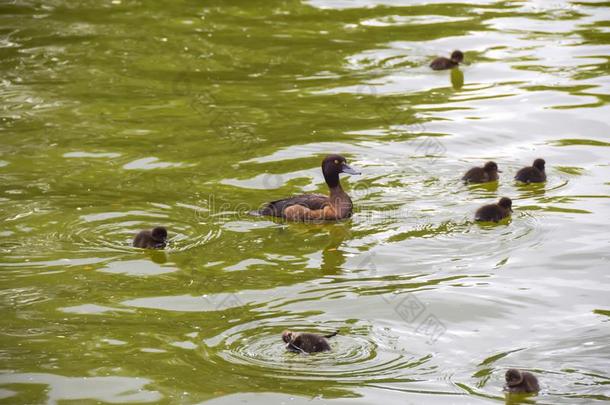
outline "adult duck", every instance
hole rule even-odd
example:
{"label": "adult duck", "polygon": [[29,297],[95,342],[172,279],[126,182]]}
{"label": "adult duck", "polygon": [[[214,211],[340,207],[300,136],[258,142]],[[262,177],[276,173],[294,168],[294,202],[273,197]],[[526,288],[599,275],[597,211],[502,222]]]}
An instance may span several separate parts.
{"label": "adult duck", "polygon": [[353,204],[348,194],[342,189],[339,178],[339,173],[344,173],[352,175],[358,175],[360,173],[347,165],[346,159],[340,155],[333,154],[326,157],[322,162],[322,171],[330,192],[329,196],[317,194],[307,194],[274,201],[265,204],[259,211],[255,212],[258,215],[278,217],[294,221],[325,220],[338,220],[348,218],[352,215]]}

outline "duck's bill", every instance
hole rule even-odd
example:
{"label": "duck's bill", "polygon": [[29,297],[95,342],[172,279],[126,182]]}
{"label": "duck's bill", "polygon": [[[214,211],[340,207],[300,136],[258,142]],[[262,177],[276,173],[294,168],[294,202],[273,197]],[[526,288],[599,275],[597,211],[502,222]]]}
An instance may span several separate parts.
{"label": "duck's bill", "polygon": [[360,175],[361,173],[352,168],[346,164],[343,164],[341,172],[344,173],[354,175]]}
{"label": "duck's bill", "polygon": [[502,173],[504,171],[499,170],[495,170],[499,173]]}

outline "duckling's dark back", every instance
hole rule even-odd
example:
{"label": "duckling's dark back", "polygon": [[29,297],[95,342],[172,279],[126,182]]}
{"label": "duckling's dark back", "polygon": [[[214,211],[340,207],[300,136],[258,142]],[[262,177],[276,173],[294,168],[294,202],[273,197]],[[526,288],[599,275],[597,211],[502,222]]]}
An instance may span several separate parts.
{"label": "duckling's dark back", "polygon": [[542,182],[546,181],[545,165],[545,161],[539,158],[535,160],[532,166],[525,167],[519,170],[515,176],[516,180],[526,183],[533,183]]}
{"label": "duckling's dark back", "polygon": [[[499,204],[489,204],[481,207],[476,211],[475,216],[475,221],[492,222],[498,222],[506,217],[510,216],[511,209],[510,206],[506,207],[502,206]],[[503,202],[504,198],[499,201]],[[509,201],[511,200],[505,199]]]}
{"label": "duckling's dark back", "polygon": [[429,66],[434,70],[443,70],[450,69],[458,65],[459,64],[455,62],[448,58],[444,57],[438,57],[431,62]]}
{"label": "duckling's dark back", "polygon": [[546,181],[546,173],[534,167],[526,167],[519,170],[515,176],[516,180],[526,183],[531,183],[542,182]]}
{"label": "duckling's dark back", "polygon": [[152,230],[143,230],[138,233],[135,237],[133,241],[133,246],[138,248],[151,249],[161,249],[165,248],[167,241],[167,232],[165,228],[161,227],[157,227]]}
{"label": "duckling's dark back", "polygon": [[292,342],[293,345],[299,348],[303,351],[308,353],[328,351],[331,350],[330,346],[326,338],[320,335],[315,334],[311,333],[300,333]]}
{"label": "duckling's dark back", "polygon": [[497,172],[493,171],[487,171],[481,167],[474,167],[469,169],[462,178],[463,181],[469,183],[483,183],[498,180],[498,176]]}

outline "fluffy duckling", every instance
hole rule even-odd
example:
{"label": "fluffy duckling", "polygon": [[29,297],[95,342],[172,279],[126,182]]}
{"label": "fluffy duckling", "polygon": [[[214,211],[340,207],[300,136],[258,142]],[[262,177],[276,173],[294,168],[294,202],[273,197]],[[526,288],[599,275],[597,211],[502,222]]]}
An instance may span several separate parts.
{"label": "fluffy duckling", "polygon": [[468,170],[462,178],[463,181],[467,183],[481,183],[490,182],[498,180],[498,173],[501,173],[496,163],[492,161],[488,161],[483,167],[474,167]]}
{"label": "fluffy duckling", "polygon": [[522,371],[517,369],[510,369],[505,373],[506,384],[504,388],[507,391],[513,393],[536,393],[540,390],[537,378],[531,373],[526,371]]}
{"label": "fluffy duckling", "polygon": [[287,343],[286,348],[292,352],[308,353],[330,351],[331,349],[327,339],[332,337],[338,334],[338,331],[328,335],[321,335],[310,333],[293,332],[286,329],[282,334],[282,340]]}
{"label": "fluffy duckling", "polygon": [[506,197],[502,197],[497,204],[493,204],[485,205],[481,207],[476,211],[475,216],[475,221],[483,221],[487,222],[489,221],[498,222],[503,219],[510,216],[512,211],[512,200]]}
{"label": "fluffy duckling", "polygon": [[464,54],[458,50],[454,50],[451,55],[450,58],[440,57],[437,58],[432,61],[429,66],[434,70],[442,70],[451,69],[457,66],[462,62],[464,58]]}
{"label": "fluffy duckling", "polygon": [[151,230],[143,230],[138,233],[135,237],[133,242],[133,246],[138,248],[153,249],[162,249],[166,247],[167,241],[167,236],[168,236],[166,228],[162,227],[156,227]]}
{"label": "fluffy duckling", "polygon": [[340,173],[355,175],[361,174],[346,164],[346,158],[339,155],[329,155],[322,162],[322,171],[326,182],[330,191],[330,196],[315,194],[307,194],[274,201],[267,203],[258,211],[253,213],[259,215],[279,217],[295,221],[322,220],[338,220],[348,218],[352,215],[353,204],[348,194],[342,189],[339,178]]}
{"label": "fluffy duckling", "polygon": [[516,180],[526,183],[538,183],[546,181],[545,164],[545,160],[539,158],[534,161],[532,166],[526,167],[519,170],[515,176]]}

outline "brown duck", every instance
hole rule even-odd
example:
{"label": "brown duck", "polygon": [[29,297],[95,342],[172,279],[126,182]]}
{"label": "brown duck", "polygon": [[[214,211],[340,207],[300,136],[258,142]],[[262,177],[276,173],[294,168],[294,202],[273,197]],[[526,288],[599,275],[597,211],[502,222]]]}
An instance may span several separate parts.
{"label": "brown duck", "polygon": [[330,192],[329,196],[317,194],[307,194],[274,201],[267,203],[259,210],[252,214],[279,217],[295,221],[324,220],[338,220],[348,218],[352,215],[353,204],[348,194],[342,189],[339,178],[340,173],[355,175],[361,174],[346,164],[346,158],[339,155],[329,155],[322,162],[322,171]]}

